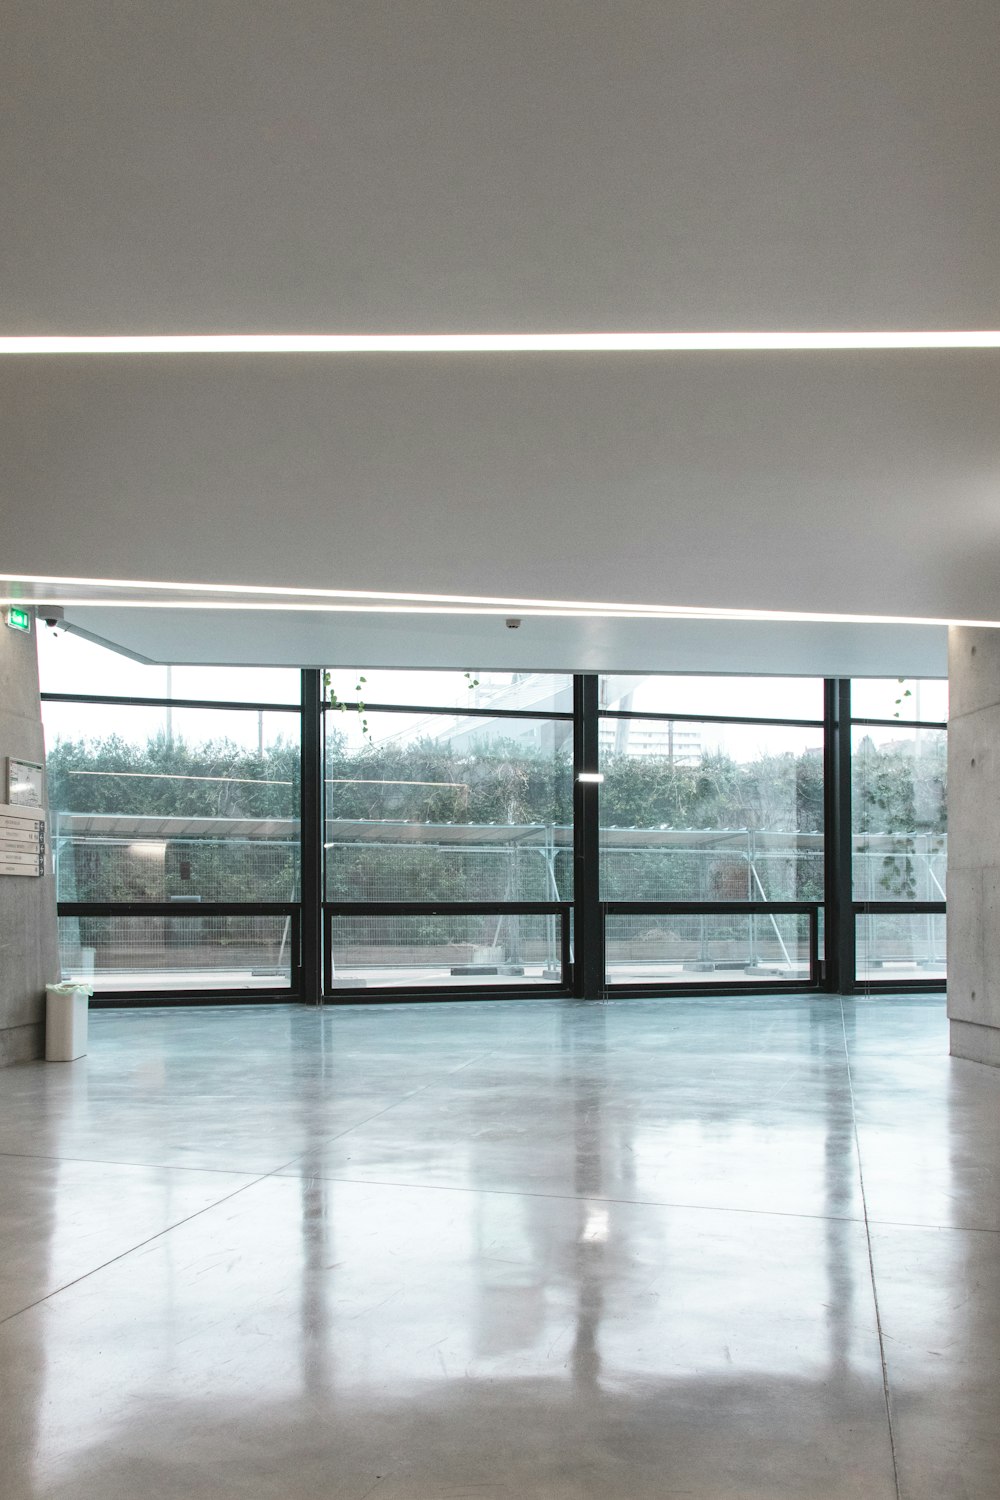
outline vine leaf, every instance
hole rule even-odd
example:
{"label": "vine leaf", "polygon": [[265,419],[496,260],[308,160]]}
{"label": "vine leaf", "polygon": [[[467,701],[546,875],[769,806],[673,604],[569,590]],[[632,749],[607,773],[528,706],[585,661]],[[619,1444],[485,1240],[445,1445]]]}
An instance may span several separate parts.
{"label": "vine leaf", "polygon": [[[366,706],[362,698],[364,686],[367,680],[365,676],[359,676],[355,689],[354,711],[358,714],[362,735],[373,745],[373,741],[367,716]],[[328,669],[323,671],[323,686],[329,706],[342,712],[348,712],[348,703],[339,698],[332,684],[332,674]]]}

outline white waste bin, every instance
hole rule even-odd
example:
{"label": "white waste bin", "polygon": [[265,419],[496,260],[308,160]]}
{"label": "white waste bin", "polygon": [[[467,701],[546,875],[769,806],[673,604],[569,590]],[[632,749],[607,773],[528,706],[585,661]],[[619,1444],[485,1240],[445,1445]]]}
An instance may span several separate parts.
{"label": "white waste bin", "polygon": [[87,986],[65,982],[58,985],[46,985],[46,1061],[70,1061],[85,1055],[87,1051],[88,1005],[92,990]]}

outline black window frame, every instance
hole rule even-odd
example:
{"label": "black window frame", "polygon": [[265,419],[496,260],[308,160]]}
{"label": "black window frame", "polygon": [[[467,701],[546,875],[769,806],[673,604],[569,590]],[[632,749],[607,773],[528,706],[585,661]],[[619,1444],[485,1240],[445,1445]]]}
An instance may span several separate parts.
{"label": "black window frame", "polygon": [[[320,669],[301,669],[299,704],[42,691],[41,702],[113,707],[185,708],[298,715],[300,730],[300,899],[296,902],[199,902],[198,916],[281,915],[291,920],[291,986],[284,988],[161,991],[139,990],[97,992],[92,1005],[171,1006],[300,1002],[326,1004],[557,997],[600,1000],[614,996],[665,998],[716,995],[751,996],[762,991],[788,994],[933,993],[946,989],[943,978],[858,980],[856,930],[859,917],[891,912],[945,914],[946,902],[855,901],[851,878],[853,845],[851,829],[852,729],[861,726],[947,730],[947,723],[935,720],[853,718],[849,679],[825,678],[823,719],[601,709],[598,673],[574,674],[572,711],[382,703],[345,702],[345,711],[476,719],[551,720],[571,724],[573,749],[573,899],[541,902],[352,902],[326,899],[324,860],[325,728],[331,706],[326,702]],[[628,719],[823,729],[824,889],[821,901],[761,902],[602,901],[600,889],[600,783],[580,779],[581,772],[598,770],[601,720]],[[503,914],[558,916],[561,952],[561,980],[540,985],[471,982],[434,990],[431,986],[333,986],[330,928],[338,916]],[[605,927],[609,916],[628,915],[804,915],[809,925],[809,981],[766,978],[732,981],[608,983],[605,967]],[[158,902],[57,902],[58,916],[180,915],[179,907]]]}
{"label": "black window frame", "polygon": [[[89,1003],[94,1008],[199,1006],[232,1004],[253,1005],[301,1002],[307,995],[304,980],[303,915],[306,909],[303,873],[299,902],[264,902],[198,901],[196,908],[186,909],[181,903],[56,901],[57,918],[90,917],[172,917],[281,916],[290,920],[290,985],[254,988],[225,987],[185,988],[175,992],[140,988],[100,991],[97,987]],[[40,692],[40,702],[115,708],[126,707],[279,713],[303,720],[305,712],[305,673],[300,673],[300,702],[296,704],[241,700],[193,699],[188,697]],[[303,735],[300,731],[300,818],[303,787]],[[300,859],[303,826],[300,820]]]}
{"label": "black window frame", "polygon": [[873,979],[867,973],[862,979],[857,972],[857,931],[860,919],[882,915],[947,915],[947,901],[854,900],[853,883],[853,840],[851,810],[853,791],[853,768],[854,762],[853,729],[866,727],[889,728],[901,731],[927,729],[948,733],[948,721],[893,717],[854,716],[850,710],[851,684],[847,680],[847,762],[849,769],[845,799],[848,842],[845,884],[849,902],[845,924],[850,926],[848,945],[854,960],[854,981],[849,993],[945,993],[948,978],[904,979],[897,978]]}

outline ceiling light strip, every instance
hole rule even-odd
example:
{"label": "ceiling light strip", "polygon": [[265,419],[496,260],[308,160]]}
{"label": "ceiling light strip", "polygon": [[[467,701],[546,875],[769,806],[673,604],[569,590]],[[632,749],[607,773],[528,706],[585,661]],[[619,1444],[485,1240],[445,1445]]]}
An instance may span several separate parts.
{"label": "ceiling light strip", "polygon": [[875,331],[561,332],[540,333],[324,334],[45,335],[0,337],[0,355],[285,354],[375,354],[721,352],[1000,349],[1000,330],[945,330]]}
{"label": "ceiling light strip", "polygon": [[[510,617],[510,608],[469,604],[457,605],[443,604],[324,602],[192,599],[150,599],[50,596],[25,598],[21,596],[0,597],[0,605],[32,606],[41,611],[46,607],[77,608],[298,613],[395,614],[417,615]],[[624,606],[590,607],[520,608],[519,618],[548,618],[552,617],[657,619],[662,618],[745,618],[743,612],[723,611],[700,607],[668,607],[652,610]]]}
{"label": "ceiling light strip", "polygon": [[[148,594],[165,593],[238,596],[249,607],[271,599],[303,600],[315,607],[327,607],[325,601],[354,601],[424,605],[458,605],[476,608],[495,606],[498,613],[568,611],[578,614],[593,613],[603,615],[622,612],[639,615],[681,612],[686,616],[699,615],[703,607],[656,605],[617,601],[592,601],[428,593],[264,585],[140,580],[15,574],[0,576],[0,583],[9,587],[14,595],[12,602],[19,604],[84,604],[90,602],[87,598],[61,597],[62,593],[75,589],[93,589],[109,591],[99,604],[129,603],[119,597],[120,590]],[[19,586],[40,587],[42,594],[16,595]],[[707,613],[716,614],[717,609],[706,607]]]}
{"label": "ceiling light strip", "polygon": [[[608,618],[633,620],[802,623],[860,625],[949,626],[1000,629],[1000,620],[866,614],[853,614],[673,606],[659,608],[631,609],[624,607],[521,609],[522,618]],[[510,610],[472,606],[278,602],[243,600],[160,600],[49,598],[0,597],[0,606],[29,604],[43,610],[46,605],[75,609],[79,608],[293,613],[384,614],[505,617]]]}

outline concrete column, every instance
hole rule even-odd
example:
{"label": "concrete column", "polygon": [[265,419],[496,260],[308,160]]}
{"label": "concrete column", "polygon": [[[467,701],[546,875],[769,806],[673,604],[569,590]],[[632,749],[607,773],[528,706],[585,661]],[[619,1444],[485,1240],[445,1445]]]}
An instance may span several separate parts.
{"label": "concrete column", "polygon": [[[44,1056],[44,985],[59,978],[54,879],[49,874],[42,878],[0,875],[0,1066]],[[6,756],[37,762],[44,760],[35,639],[11,630],[0,620],[0,803],[6,798]]]}
{"label": "concrete column", "polygon": [[952,627],[949,632],[950,708],[948,762],[948,1006],[952,1055],[1000,1067],[1000,630]]}

